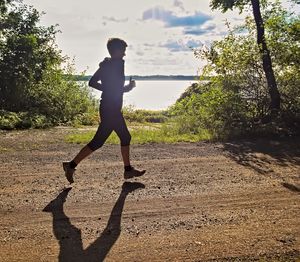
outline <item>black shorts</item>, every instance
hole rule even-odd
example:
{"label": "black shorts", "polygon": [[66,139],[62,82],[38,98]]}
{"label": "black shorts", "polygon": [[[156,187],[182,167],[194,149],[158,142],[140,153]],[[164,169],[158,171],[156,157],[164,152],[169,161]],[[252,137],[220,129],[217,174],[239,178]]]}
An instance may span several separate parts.
{"label": "black shorts", "polygon": [[100,117],[101,121],[97,130],[93,138],[88,144],[89,148],[94,151],[102,147],[105,142],[112,132],[115,131],[119,138],[122,146],[126,146],[130,145],[131,137],[122,113],[119,109],[102,106],[100,106]]}

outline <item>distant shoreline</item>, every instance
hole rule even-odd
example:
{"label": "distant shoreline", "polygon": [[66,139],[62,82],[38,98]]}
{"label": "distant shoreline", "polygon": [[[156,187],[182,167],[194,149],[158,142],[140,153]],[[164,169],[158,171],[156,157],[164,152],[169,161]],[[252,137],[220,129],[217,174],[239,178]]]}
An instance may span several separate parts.
{"label": "distant shoreline", "polygon": [[[189,81],[189,80],[193,81],[197,81],[199,80],[199,76],[185,75],[152,75],[146,76],[133,75],[129,76],[126,76],[125,78],[127,82],[131,76],[134,80],[143,81],[151,80],[154,81],[169,81],[173,80],[180,81],[180,80],[185,81]],[[91,75],[81,76],[83,75],[73,75],[75,81],[89,81],[89,80],[91,77]],[[207,80],[209,79],[207,76],[207,79],[203,79],[203,80]]]}

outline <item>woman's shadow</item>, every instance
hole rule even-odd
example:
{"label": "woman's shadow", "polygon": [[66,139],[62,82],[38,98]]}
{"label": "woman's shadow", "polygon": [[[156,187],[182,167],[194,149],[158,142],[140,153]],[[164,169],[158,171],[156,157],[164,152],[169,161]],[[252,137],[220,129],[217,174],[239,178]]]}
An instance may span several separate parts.
{"label": "woman's shadow", "polygon": [[52,213],[53,219],[53,231],[55,236],[59,243],[60,249],[58,260],[59,262],[76,261],[80,262],[84,261],[95,262],[103,261],[110,250],[120,235],[121,229],[121,219],[125,201],[127,195],[135,190],[142,188],[146,188],[144,184],[136,182],[124,182],[122,186],[122,190],[113,208],[105,229],[102,233],[87,249],[83,249],[83,245],[81,235],[81,230],[71,224],[70,219],[64,212],[63,205],[71,188],[64,189],[61,193],[44,208],[43,211]]}

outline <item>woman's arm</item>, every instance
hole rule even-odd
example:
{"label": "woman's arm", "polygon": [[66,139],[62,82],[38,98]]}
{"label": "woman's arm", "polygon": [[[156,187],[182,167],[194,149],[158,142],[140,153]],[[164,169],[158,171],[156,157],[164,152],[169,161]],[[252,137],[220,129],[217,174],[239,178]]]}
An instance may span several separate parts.
{"label": "woman's arm", "polygon": [[101,78],[101,69],[99,66],[99,68],[94,74],[89,81],[89,86],[98,90],[103,91],[103,87],[102,84],[99,83],[99,81]]}
{"label": "woman's arm", "polygon": [[133,81],[131,76],[130,79],[129,84],[124,86],[124,92],[128,92],[132,90],[136,85],[136,84],[134,79]]}

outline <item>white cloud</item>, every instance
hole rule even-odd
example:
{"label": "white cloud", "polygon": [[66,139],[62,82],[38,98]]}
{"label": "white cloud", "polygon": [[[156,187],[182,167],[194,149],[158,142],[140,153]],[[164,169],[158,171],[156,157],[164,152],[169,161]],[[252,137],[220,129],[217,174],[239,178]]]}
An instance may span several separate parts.
{"label": "white cloud", "polygon": [[110,16],[112,17],[103,16],[103,18],[104,20],[113,22],[120,23],[128,22],[128,17],[124,18],[117,18]]}
{"label": "white cloud", "polygon": [[155,7],[144,11],[143,16],[143,20],[147,20],[151,19],[154,20],[163,21],[165,26],[168,27],[177,27],[194,26],[198,26],[203,24],[207,21],[212,19],[212,17],[203,13],[197,11],[193,14],[191,15],[179,16],[173,13],[172,11],[164,9],[163,7],[157,6]]}
{"label": "white cloud", "polygon": [[89,67],[87,73],[92,74],[97,68],[100,60],[107,56],[106,43],[108,38],[115,37],[123,38],[129,45],[126,58],[126,73],[131,74],[196,74],[199,66],[203,63],[195,58],[191,49],[218,38],[227,30],[224,24],[225,18],[231,19],[232,23],[240,23],[234,20],[239,17],[238,12],[230,12],[223,14],[218,11],[210,11],[209,0],[166,0],[162,1],[154,0],[141,1],[137,0],[120,1],[116,0],[98,0],[82,1],[66,0],[62,1],[56,0],[24,0],[26,4],[31,4],[39,10],[47,12],[42,19],[42,24],[47,25],[60,24],[59,29],[63,32],[57,36],[57,41],[64,54],[74,57],[77,70],[81,71]]}
{"label": "white cloud", "polygon": [[160,47],[162,47],[166,48],[171,52],[189,52],[193,51],[193,49],[197,48],[201,48],[203,44],[202,42],[198,40],[194,40],[190,39],[190,40],[185,39],[183,40],[176,41],[172,40],[169,40],[165,43],[161,44]]}
{"label": "white cloud", "polygon": [[181,11],[185,11],[183,2],[179,0],[175,0],[174,2],[174,6],[179,8]]}

